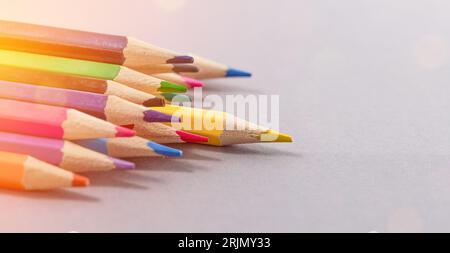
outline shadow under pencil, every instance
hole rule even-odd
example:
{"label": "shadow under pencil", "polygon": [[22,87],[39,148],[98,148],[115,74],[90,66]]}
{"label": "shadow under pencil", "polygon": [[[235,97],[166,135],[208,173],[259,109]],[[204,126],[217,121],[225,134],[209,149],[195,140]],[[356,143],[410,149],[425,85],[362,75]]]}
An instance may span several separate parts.
{"label": "shadow under pencil", "polygon": [[92,203],[97,202],[101,200],[95,197],[68,190],[61,189],[46,191],[20,191],[4,189],[0,189],[0,194],[4,194],[28,199],[41,199],[54,200],[69,201],[92,202]]}
{"label": "shadow under pencil", "polygon": [[[155,180],[140,180],[140,183],[135,183],[137,177],[141,177],[132,171],[111,171],[107,173],[84,173],[90,178],[91,184],[90,188],[101,187],[108,187],[129,189],[142,190],[146,190],[150,189],[148,185],[155,182]],[[131,173],[135,174],[133,179],[129,179],[127,175],[133,174]]]}
{"label": "shadow under pencil", "polygon": [[[221,159],[215,155],[218,154],[243,155],[275,156],[301,156],[301,153],[298,153],[290,151],[289,150],[266,145],[262,143],[258,145],[244,144],[240,144],[220,147],[214,146],[203,145],[192,143],[187,143],[183,144],[175,144],[171,145],[171,147],[183,150],[184,154],[183,158],[186,159],[198,160],[202,160],[221,161]],[[213,153],[215,154],[208,155],[208,153]],[[291,145],[290,143],[285,145]]]}
{"label": "shadow under pencil", "polygon": [[136,170],[145,171],[164,171],[175,172],[192,173],[198,170],[205,169],[197,165],[193,166],[187,160],[182,160],[184,161],[165,158],[161,158],[157,159],[153,158],[134,158],[130,160],[136,164]]}

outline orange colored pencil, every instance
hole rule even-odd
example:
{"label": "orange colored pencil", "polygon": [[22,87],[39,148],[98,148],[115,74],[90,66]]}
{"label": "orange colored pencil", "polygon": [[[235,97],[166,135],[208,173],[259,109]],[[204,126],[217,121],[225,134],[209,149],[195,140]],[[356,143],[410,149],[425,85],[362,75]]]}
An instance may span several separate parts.
{"label": "orange colored pencil", "polygon": [[75,174],[39,160],[27,155],[15,154],[17,153],[0,152],[0,187],[2,188],[20,190],[47,190],[65,187],[83,187],[89,185],[89,179]]}

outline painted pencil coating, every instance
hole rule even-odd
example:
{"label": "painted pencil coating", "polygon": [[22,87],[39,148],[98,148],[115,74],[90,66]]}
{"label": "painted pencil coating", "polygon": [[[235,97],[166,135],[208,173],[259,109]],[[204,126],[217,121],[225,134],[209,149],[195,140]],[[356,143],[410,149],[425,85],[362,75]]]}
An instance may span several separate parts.
{"label": "painted pencil coating", "polygon": [[[51,107],[34,104],[18,102],[9,100],[0,100],[0,131],[14,132],[24,134],[60,139],[64,138],[64,128],[62,127],[67,118],[67,109],[61,108]],[[10,109],[14,107],[14,111]]]}
{"label": "painted pencil coating", "polygon": [[10,66],[11,67],[22,68],[53,72],[71,75],[75,75],[115,81],[122,83],[130,87],[152,94],[157,94],[160,92],[185,92],[187,88],[150,76],[144,74],[122,66],[110,64],[74,59],[35,54],[23,52],[4,50],[0,48],[0,65]]}
{"label": "painted pencil coating", "polygon": [[120,71],[120,66],[116,65],[82,60],[57,57],[52,56],[28,53],[24,52],[12,51],[0,49],[0,64],[8,66],[55,72],[59,73],[77,75],[98,78],[108,80],[114,80],[118,75]]}
{"label": "painted pencil coating", "polygon": [[0,150],[5,151],[17,153],[27,154],[35,157],[39,159],[55,165],[60,165],[63,159],[63,155],[61,151],[64,146],[64,141],[56,139],[44,138],[31,136],[16,134],[12,133],[0,132]]}
{"label": "painted pencil coating", "polygon": [[18,100],[26,102],[45,104],[47,105],[62,106],[70,108],[75,108],[87,113],[106,120],[105,110],[107,104],[108,96],[94,93],[90,93],[71,90],[67,90],[56,88],[43,87],[4,81],[0,81],[0,98]]}
{"label": "painted pencil coating", "polygon": [[135,104],[115,96],[109,96],[101,94],[91,93],[72,90],[55,88],[3,81],[0,81],[0,98],[11,99],[20,101],[73,108],[99,118],[107,120],[114,124],[123,125],[135,123],[142,120],[150,122],[171,122],[172,115],[167,115],[157,111],[149,110],[145,107]]}
{"label": "painted pencil coating", "polygon": [[75,110],[61,107],[60,107],[22,102],[4,99],[0,99],[0,131],[14,132],[24,134],[53,138],[72,140],[77,139],[85,139],[105,137],[129,137],[134,135],[134,131],[121,127],[116,126],[110,123]]}
{"label": "painted pencil coating", "polygon": [[61,74],[52,72],[24,68],[14,67],[4,65],[0,65],[0,79],[7,81],[23,83],[52,87],[61,88],[71,89],[99,93],[105,93],[107,90],[107,80]]}
{"label": "painted pencil coating", "polygon": [[192,57],[178,55],[175,53],[140,41],[129,37],[88,32],[45,26],[6,21],[0,21],[0,43],[3,48],[13,50],[26,51],[34,53],[51,55],[63,57],[81,59],[123,65],[139,66],[143,65],[163,63],[193,63]]}
{"label": "painted pencil coating", "polygon": [[85,57],[86,60],[101,61],[105,60],[115,64],[122,64],[125,60],[123,52],[128,42],[126,37],[65,29],[49,27],[37,25],[6,21],[0,21],[0,39],[3,48],[22,51],[74,58]]}

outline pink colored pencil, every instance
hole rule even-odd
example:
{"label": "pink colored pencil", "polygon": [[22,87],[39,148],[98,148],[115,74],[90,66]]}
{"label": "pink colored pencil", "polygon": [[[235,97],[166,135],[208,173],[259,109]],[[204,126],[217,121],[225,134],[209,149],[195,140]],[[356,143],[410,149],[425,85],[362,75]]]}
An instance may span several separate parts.
{"label": "pink colored pencil", "polygon": [[21,102],[12,100],[0,99],[0,131],[8,132],[52,138],[70,140],[74,140],[100,138],[125,137],[131,137],[135,135],[134,131],[113,124],[73,109],[53,106]]}
{"label": "pink colored pencil", "polygon": [[0,98],[15,100],[26,102],[42,104],[72,108],[112,123],[118,125],[123,125],[150,122],[171,122],[173,117],[170,115],[165,114],[140,105],[135,104],[116,96],[92,93],[74,90],[64,89],[27,84],[3,81],[0,80]]}

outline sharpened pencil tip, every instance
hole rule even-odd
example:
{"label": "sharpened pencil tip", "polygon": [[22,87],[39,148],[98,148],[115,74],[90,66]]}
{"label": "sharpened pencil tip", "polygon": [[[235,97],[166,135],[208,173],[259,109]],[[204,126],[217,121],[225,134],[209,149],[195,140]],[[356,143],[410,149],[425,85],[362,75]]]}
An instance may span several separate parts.
{"label": "sharpened pencil tip", "polygon": [[173,66],[173,72],[180,73],[195,73],[199,72],[199,68],[197,66],[190,64],[177,64]]}
{"label": "sharpened pencil tip", "polygon": [[90,182],[90,180],[86,177],[78,175],[75,174],[73,179],[72,182],[72,186],[77,187],[85,187],[89,186]]}
{"label": "sharpened pencil tip", "polygon": [[204,83],[198,80],[191,78],[182,76],[183,79],[189,87],[190,89],[195,88],[199,88],[204,86]]}
{"label": "sharpened pencil tip", "polygon": [[184,86],[179,85],[165,81],[162,81],[160,84],[160,88],[157,90],[160,92],[168,92],[183,93],[187,91],[187,88]]}
{"label": "sharpened pencil tip", "polygon": [[244,71],[232,68],[230,68],[227,70],[226,77],[251,77],[252,75],[251,73]]}
{"label": "sharpened pencil tip", "polygon": [[134,163],[119,159],[112,157],[110,157],[111,161],[113,162],[116,169],[121,170],[132,170],[136,167]]}
{"label": "sharpened pencil tip", "polygon": [[169,157],[181,157],[183,154],[184,153],[180,150],[176,149],[166,146],[150,141],[149,143],[148,141],[148,146],[152,149],[158,154]]}
{"label": "sharpened pencil tip", "polygon": [[155,97],[156,98],[152,98],[147,100],[143,103],[143,106],[150,107],[164,107],[165,105],[165,101],[164,99]]}
{"label": "sharpened pencil tip", "polygon": [[175,117],[171,115],[163,113],[158,111],[153,110],[149,110],[144,112],[144,120],[147,122],[179,122],[182,120],[178,117]]}
{"label": "sharpened pencil tip", "polygon": [[209,141],[209,138],[207,137],[202,136],[190,133],[184,131],[178,130],[176,132],[183,141],[190,143],[205,143]]}
{"label": "sharpened pencil tip", "polygon": [[194,63],[194,58],[192,56],[188,56],[184,55],[185,56],[177,56],[173,58],[166,61],[166,63],[171,64],[189,64]]}
{"label": "sharpened pencil tip", "polygon": [[136,135],[136,132],[134,130],[126,128],[119,126],[117,126],[116,129],[116,137],[132,137]]}

